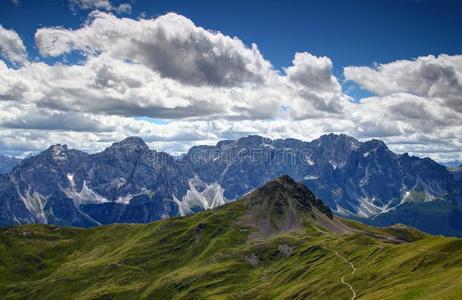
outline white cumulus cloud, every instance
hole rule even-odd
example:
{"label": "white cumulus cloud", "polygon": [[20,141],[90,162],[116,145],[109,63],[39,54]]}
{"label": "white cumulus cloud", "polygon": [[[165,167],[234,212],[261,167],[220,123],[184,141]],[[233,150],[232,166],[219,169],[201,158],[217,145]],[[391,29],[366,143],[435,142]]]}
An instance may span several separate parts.
{"label": "white cumulus cloud", "polygon": [[26,48],[22,40],[16,31],[7,29],[0,25],[0,54],[2,55],[11,62],[15,64],[23,64],[27,61],[27,57]]}
{"label": "white cumulus cloud", "polygon": [[262,83],[273,70],[270,63],[264,59],[255,44],[248,48],[239,38],[234,38],[196,26],[192,21],[180,15],[170,13],[154,19],[143,20],[136,20],[128,18],[118,18],[110,14],[99,12],[94,12],[86,26],[76,30],[70,30],[62,28],[43,28],[38,30],[35,36],[40,53],[45,56],[57,56],[74,51],[80,51],[86,55],[95,55],[99,53],[104,53],[114,59],[129,61],[143,65],[156,72],[164,78],[169,78],[193,85],[237,86],[246,83]]}
{"label": "white cumulus cloud", "polygon": [[345,68],[345,78],[356,82],[364,88],[380,96],[384,96],[399,93],[406,93],[428,98],[433,98],[442,99],[450,107],[462,113],[462,55],[440,55],[437,57],[430,55],[423,57],[419,57],[414,60],[401,60],[385,64],[381,64],[374,68],[366,67],[349,67]]}
{"label": "white cumulus cloud", "polygon": [[[107,12],[96,11],[78,28],[47,27],[38,29],[35,35],[36,45],[41,55],[55,57],[59,62],[52,64],[41,61],[28,61],[24,43],[14,31],[0,28],[0,43],[6,35],[8,42],[0,45],[4,59],[16,63],[13,67],[0,59],[0,152],[23,154],[43,149],[54,143],[66,143],[73,147],[93,152],[127,136],[134,135],[141,136],[155,149],[178,153],[196,144],[213,144],[222,139],[232,139],[251,134],[258,134],[273,138],[295,138],[310,140],[329,132],[346,133],[362,139],[382,138],[396,151],[428,156],[440,160],[461,159],[462,145],[461,56],[440,55],[392,62],[375,67],[353,66],[344,69],[346,80],[354,81],[376,95],[355,102],[343,91],[340,80],[333,74],[334,64],[330,58],[303,52],[295,53],[290,66],[276,70],[255,44],[247,45],[238,38],[200,27],[184,16],[172,13],[149,19],[122,18]],[[80,9],[114,11],[109,1],[80,1]],[[65,56],[73,52],[79,53],[83,59],[77,63],[69,63]]]}

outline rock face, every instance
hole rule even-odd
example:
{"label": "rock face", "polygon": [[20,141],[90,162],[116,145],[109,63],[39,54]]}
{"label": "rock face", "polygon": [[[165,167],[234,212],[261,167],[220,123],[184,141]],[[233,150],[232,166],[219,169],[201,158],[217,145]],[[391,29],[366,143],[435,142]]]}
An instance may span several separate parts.
{"label": "rock face", "polygon": [[405,202],[428,201],[445,198],[457,201],[461,200],[454,191],[458,189],[458,184],[454,177],[446,168],[427,158],[422,159],[405,154],[399,155],[392,152],[382,141],[376,140],[360,142],[350,136],[329,134],[310,142],[305,142],[293,139],[271,140],[256,136],[251,136],[235,141],[225,141],[218,143],[216,147],[205,146],[193,147],[184,158],[195,174],[209,182],[216,181],[224,188],[224,196],[228,199],[234,199],[276,177],[287,174],[297,181],[301,181],[337,213],[368,218],[388,211]]}
{"label": "rock face", "polygon": [[[335,213],[356,218],[373,219],[396,210],[408,203],[418,204],[441,199],[452,205],[460,205],[462,201],[462,179],[459,173],[453,172],[431,160],[393,153],[382,141],[376,140],[361,142],[349,136],[329,134],[309,142],[292,139],[271,140],[258,136],[250,136],[236,140],[221,141],[215,146],[199,146],[191,148],[182,158],[176,158],[166,153],[149,149],[141,138],[131,137],[113,145],[100,153],[90,154],[70,149],[63,145],[55,145],[38,155],[26,159],[9,174],[0,177],[0,225],[8,225],[22,223],[49,223],[78,226],[90,226],[113,223],[133,223],[148,222],[172,216],[184,215],[215,207],[236,199],[280,176],[287,175],[306,186]],[[401,216],[399,222],[407,224],[405,217]]]}
{"label": "rock face", "polygon": [[331,210],[304,185],[295,181],[290,177],[285,175],[270,181],[261,187],[249,194],[243,197],[241,201],[245,201],[247,209],[247,213],[243,221],[247,225],[253,226],[258,229],[259,233],[265,236],[280,232],[283,232],[303,228],[304,223],[317,222],[326,228],[338,233],[346,233],[352,231],[346,225],[335,220]]}
{"label": "rock face", "polygon": [[186,195],[189,179],[193,174],[187,174],[174,158],[167,154],[150,150],[141,138],[128,138],[121,142],[116,143],[102,152],[92,155],[69,149],[64,145],[55,145],[38,155],[27,159],[7,177],[3,178],[2,189],[0,197],[0,211],[2,224],[27,223],[48,223],[78,226],[90,226],[113,223],[149,222],[178,214],[178,208],[173,195]]}

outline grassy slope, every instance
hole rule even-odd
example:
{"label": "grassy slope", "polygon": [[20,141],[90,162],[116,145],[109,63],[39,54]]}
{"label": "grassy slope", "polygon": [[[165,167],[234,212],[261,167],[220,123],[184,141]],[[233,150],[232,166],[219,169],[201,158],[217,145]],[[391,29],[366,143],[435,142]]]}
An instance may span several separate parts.
{"label": "grassy slope", "polygon": [[[298,232],[286,233],[264,240],[248,240],[249,230],[232,224],[244,213],[244,204],[240,201],[213,211],[208,211],[184,218],[176,218],[144,225],[113,225],[88,229],[60,228],[41,225],[30,225],[0,230],[0,298],[7,299],[304,299],[351,299],[352,291],[339,280],[345,275],[345,281],[352,285],[359,299],[459,299],[462,292],[462,239],[427,236],[411,229],[379,229],[348,221],[350,225],[368,231],[372,234],[391,235],[414,242],[398,245],[384,242],[365,234],[335,236],[313,224]],[[351,266],[329,249],[333,249],[353,263],[358,270],[351,276]],[[288,258],[279,251],[280,245],[287,245],[294,250]]]}

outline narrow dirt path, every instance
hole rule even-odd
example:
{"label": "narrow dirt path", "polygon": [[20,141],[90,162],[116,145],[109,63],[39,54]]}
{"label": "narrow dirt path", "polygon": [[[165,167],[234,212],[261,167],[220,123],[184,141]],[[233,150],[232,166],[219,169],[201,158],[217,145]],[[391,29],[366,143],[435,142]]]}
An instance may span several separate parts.
{"label": "narrow dirt path", "polygon": [[418,250],[421,250],[419,251],[425,252],[437,254],[444,254],[448,255],[457,254],[462,254],[462,252],[451,252],[439,251],[429,250],[422,248]]}
{"label": "narrow dirt path", "polygon": [[[336,256],[340,257],[341,258],[345,261],[345,263],[349,264],[352,269],[352,271],[351,275],[354,275],[357,269],[356,268],[353,263],[352,263],[346,258],[338,253],[336,250],[325,247],[322,247],[325,249],[334,252]],[[343,284],[349,287],[349,288],[352,292],[352,296],[351,300],[354,300],[356,297],[356,292],[353,287],[353,286],[348,283],[344,280],[345,276],[342,276],[341,279],[342,284]]]}

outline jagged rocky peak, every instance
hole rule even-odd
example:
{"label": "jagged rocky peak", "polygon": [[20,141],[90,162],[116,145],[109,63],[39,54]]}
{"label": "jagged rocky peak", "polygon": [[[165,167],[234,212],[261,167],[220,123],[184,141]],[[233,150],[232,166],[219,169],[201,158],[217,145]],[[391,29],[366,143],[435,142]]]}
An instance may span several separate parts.
{"label": "jagged rocky peak", "polygon": [[243,200],[246,201],[247,211],[245,222],[246,223],[257,228],[259,232],[265,235],[302,228],[305,223],[318,219],[327,222],[333,221],[333,216],[331,210],[307,188],[302,184],[297,182],[289,176],[285,175],[268,182],[253,192],[244,197]]}
{"label": "jagged rocky peak", "polygon": [[46,150],[38,154],[25,159],[24,162],[27,162],[27,166],[28,165],[39,162],[45,163],[49,162],[53,165],[70,165],[76,166],[84,161],[90,154],[74,149],[70,149],[66,144],[56,144],[51,146]]}
{"label": "jagged rocky peak", "polygon": [[43,159],[48,160],[52,160],[55,162],[65,162],[67,161],[69,157],[69,153],[71,152],[66,144],[56,144],[51,146],[45,151],[41,154],[37,155],[37,158],[43,157]]}
{"label": "jagged rocky peak", "polygon": [[65,144],[54,144],[56,145],[51,145],[47,150],[47,152],[54,153],[59,153],[64,152],[68,150],[68,146]]}
{"label": "jagged rocky peak", "polygon": [[348,158],[352,152],[357,151],[361,147],[362,143],[350,136],[343,134],[330,134],[324,135],[319,138],[314,140],[310,143],[316,157],[318,157],[318,162],[322,165],[330,164],[335,169],[344,167]]}
{"label": "jagged rocky peak", "polygon": [[319,147],[320,146],[332,145],[333,146],[343,146],[352,150],[356,149],[362,144],[358,140],[352,137],[345,134],[339,134],[329,133],[331,134],[327,134],[323,135],[317,139],[316,139],[311,142],[315,144]]}
{"label": "jagged rocky peak", "polygon": [[284,175],[268,182],[250,194],[252,196],[249,202],[250,205],[259,204],[267,204],[278,207],[287,205],[293,207],[297,206],[301,211],[306,210],[311,210],[312,207],[315,207],[331,218],[332,218],[332,211],[319,199],[304,185],[295,181],[294,179],[287,175]]}
{"label": "jagged rocky peak", "polygon": [[388,150],[388,148],[386,144],[382,141],[377,139],[373,139],[363,143],[363,148],[365,151],[382,150]]}
{"label": "jagged rocky peak", "polygon": [[112,157],[121,160],[127,160],[131,161],[133,160],[137,160],[140,155],[143,155],[148,153],[155,152],[154,149],[152,152],[142,138],[138,137],[128,137],[121,141],[113,143],[111,146],[104,150],[101,154],[97,154],[97,156]]}
{"label": "jagged rocky peak", "polygon": [[119,142],[113,143],[111,147],[112,148],[130,148],[145,149],[149,149],[148,145],[146,144],[142,138],[132,136],[134,137],[128,137]]}

